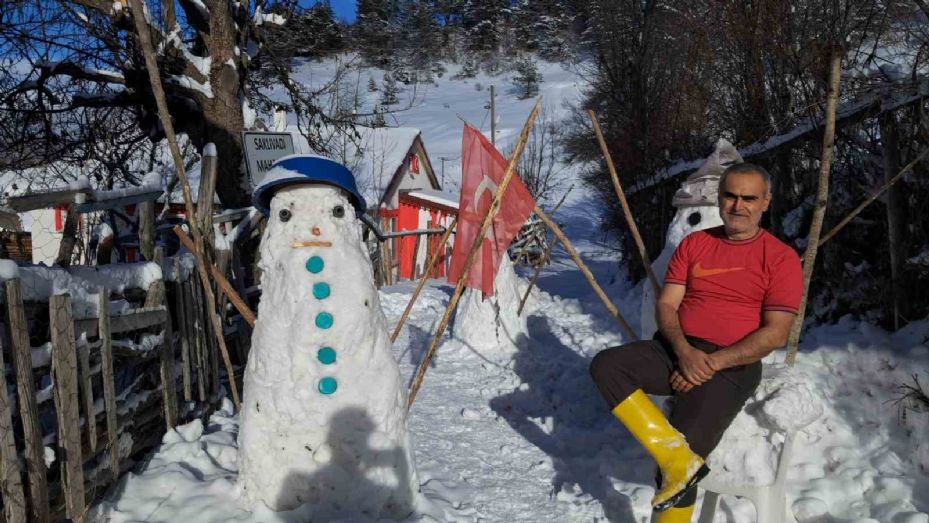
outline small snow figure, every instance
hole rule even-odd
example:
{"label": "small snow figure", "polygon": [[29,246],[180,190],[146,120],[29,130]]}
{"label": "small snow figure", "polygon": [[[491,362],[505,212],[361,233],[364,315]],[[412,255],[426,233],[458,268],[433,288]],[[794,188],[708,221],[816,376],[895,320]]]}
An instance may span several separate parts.
{"label": "small snow figure", "polygon": [[330,158],[298,154],[277,160],[254,194],[255,206],[269,217],[260,246],[263,291],[245,375],[239,442],[239,483],[245,508],[261,501],[273,510],[288,510],[303,505],[315,522],[339,513],[361,513],[373,519],[398,519],[410,515],[418,485],[407,433],[404,390],[374,283],[371,264],[361,237],[359,217],[366,208],[350,171]]}
{"label": "small snow figure", "polygon": [[[725,139],[719,139],[713,152],[696,172],[687,178],[673,197],[672,204],[678,209],[668,229],[665,245],[660,255],[652,264],[653,271],[659,282],[663,281],[671,257],[683,238],[692,232],[722,225],[717,198],[719,181],[722,173],[729,166],[743,161],[736,148]],[[641,316],[641,339],[651,339],[657,329],[655,314],[655,298],[651,286],[644,282]]]}
{"label": "small snow figure", "polygon": [[506,357],[514,355],[519,338],[528,335],[527,315],[519,316],[517,312],[525,287],[520,281],[514,270],[508,254],[504,251],[494,282],[494,294],[486,299],[480,290],[467,288],[464,292],[456,311],[452,332],[454,336],[472,348],[479,349],[483,355],[498,354]]}

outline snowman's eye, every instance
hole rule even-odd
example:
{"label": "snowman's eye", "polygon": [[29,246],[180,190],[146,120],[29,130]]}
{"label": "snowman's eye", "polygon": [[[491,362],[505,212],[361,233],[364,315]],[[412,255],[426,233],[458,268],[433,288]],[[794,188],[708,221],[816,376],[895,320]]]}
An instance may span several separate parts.
{"label": "snowman's eye", "polygon": [[701,222],[702,218],[702,217],[699,212],[695,212],[689,215],[687,220],[690,226],[695,226]]}
{"label": "snowman's eye", "polygon": [[345,210],[343,206],[341,205],[336,205],[332,210],[332,215],[337,218],[342,218],[345,214]]}
{"label": "snowman's eye", "polygon": [[283,209],[279,211],[279,218],[281,222],[285,222],[289,221],[292,216],[292,214],[290,210],[286,209]]}

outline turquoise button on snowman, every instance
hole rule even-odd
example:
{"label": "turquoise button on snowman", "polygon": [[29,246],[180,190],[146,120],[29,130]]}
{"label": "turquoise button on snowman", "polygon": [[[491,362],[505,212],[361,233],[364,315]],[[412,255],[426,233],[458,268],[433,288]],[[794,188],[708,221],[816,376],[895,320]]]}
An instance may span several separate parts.
{"label": "turquoise button on snowman", "polygon": [[317,327],[323,329],[327,329],[331,328],[334,322],[333,316],[327,312],[322,312],[316,315],[315,323]]}
{"label": "turquoise button on snowman", "polygon": [[329,377],[325,377],[320,380],[318,388],[320,392],[325,395],[329,395],[333,393],[337,390],[338,385],[335,378]]}
{"label": "turquoise button on snowman", "polygon": [[306,265],[306,269],[310,272],[314,274],[320,273],[324,269],[325,264],[322,258],[318,256],[313,256],[307,260]]}
{"label": "turquoise button on snowman", "polygon": [[321,347],[317,353],[317,357],[320,362],[325,365],[329,365],[335,363],[337,357],[336,352],[333,348],[329,347]]}
{"label": "turquoise button on snowman", "polygon": [[317,299],[321,300],[329,297],[330,293],[330,288],[328,284],[324,282],[319,282],[314,284],[312,290],[313,296]]}

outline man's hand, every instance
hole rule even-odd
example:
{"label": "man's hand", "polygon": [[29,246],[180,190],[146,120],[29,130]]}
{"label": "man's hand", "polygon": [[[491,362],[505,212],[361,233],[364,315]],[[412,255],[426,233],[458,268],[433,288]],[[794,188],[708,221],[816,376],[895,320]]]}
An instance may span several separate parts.
{"label": "man's hand", "polygon": [[682,393],[687,392],[692,389],[696,385],[686,380],[680,372],[676,370],[674,370],[671,375],[670,382],[672,389],[678,392]]}
{"label": "man's hand", "polygon": [[680,372],[687,381],[694,385],[700,385],[712,378],[715,373],[714,367],[708,354],[691,346],[686,346],[680,350],[676,350]]}

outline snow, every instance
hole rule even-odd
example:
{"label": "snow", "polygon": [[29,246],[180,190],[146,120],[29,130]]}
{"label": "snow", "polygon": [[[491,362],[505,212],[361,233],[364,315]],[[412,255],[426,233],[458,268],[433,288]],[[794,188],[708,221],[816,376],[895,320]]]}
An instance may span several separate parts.
{"label": "snow", "polygon": [[519,304],[528,284],[518,279],[508,256],[503,256],[494,283],[494,294],[485,299],[481,291],[469,288],[464,291],[456,309],[452,329],[454,337],[471,347],[483,347],[496,356],[512,357],[516,350],[521,339],[525,337],[528,331],[526,317],[517,315]]}
{"label": "snow", "polygon": [[202,83],[195,80],[189,76],[185,75],[168,75],[167,80],[187,89],[198,92],[207,98],[212,98],[214,97],[209,79]]}
{"label": "snow", "polygon": [[419,190],[411,191],[407,194],[413,197],[447,206],[454,209],[458,209],[459,198],[455,195],[442,191],[427,189],[425,190]]}

